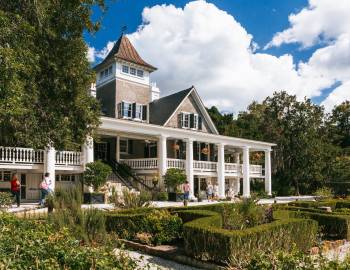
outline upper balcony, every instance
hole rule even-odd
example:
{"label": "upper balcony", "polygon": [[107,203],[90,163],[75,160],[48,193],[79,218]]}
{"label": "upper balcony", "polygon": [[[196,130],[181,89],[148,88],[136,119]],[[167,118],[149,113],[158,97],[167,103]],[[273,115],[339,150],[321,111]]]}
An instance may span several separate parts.
{"label": "upper balcony", "polygon": [[[45,154],[45,150],[37,150],[29,148],[7,147],[0,147],[0,168],[23,169],[42,169],[44,164]],[[73,151],[56,151],[55,156],[55,165],[57,170],[62,170],[81,169],[83,164],[82,153]]]}

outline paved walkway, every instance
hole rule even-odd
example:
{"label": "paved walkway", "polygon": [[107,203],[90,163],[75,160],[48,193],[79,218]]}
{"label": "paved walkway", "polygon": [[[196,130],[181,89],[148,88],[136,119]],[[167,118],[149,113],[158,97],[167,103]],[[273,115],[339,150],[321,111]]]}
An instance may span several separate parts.
{"label": "paved walkway", "polygon": [[[157,270],[201,270],[200,268],[190,267],[192,266],[183,265],[173,261],[168,260],[158,257],[150,255],[137,251],[124,250],[120,252],[124,252],[127,254],[133,259],[137,261],[140,268],[140,269]],[[121,250],[117,250],[118,253]]]}
{"label": "paved walkway", "polygon": [[[299,201],[314,201],[316,197],[312,196],[286,196],[284,197],[278,197],[266,199],[259,200],[258,204],[264,204],[283,203],[287,203],[298,200]],[[39,206],[38,203],[22,203],[20,207],[18,207],[15,205],[8,209],[8,212],[16,213],[21,212],[26,212],[32,210],[35,212],[40,212],[44,211],[42,207],[38,210]],[[153,201],[151,205],[154,207],[162,208],[171,207],[183,207],[183,202],[156,201]],[[83,204],[81,208],[91,208],[91,207],[100,209],[105,210],[113,210],[114,206],[111,204]],[[205,200],[201,202],[189,202],[187,206],[193,206],[208,205],[220,203],[224,202],[229,203],[234,203],[227,201],[211,201]]]}

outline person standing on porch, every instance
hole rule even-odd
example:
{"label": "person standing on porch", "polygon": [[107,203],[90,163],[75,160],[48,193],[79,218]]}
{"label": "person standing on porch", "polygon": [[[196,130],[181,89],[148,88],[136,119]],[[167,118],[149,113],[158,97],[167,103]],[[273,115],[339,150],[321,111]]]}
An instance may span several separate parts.
{"label": "person standing on porch", "polygon": [[18,179],[16,174],[13,174],[11,182],[11,192],[14,197],[15,197],[17,205],[17,207],[20,207],[20,189],[21,185]]}
{"label": "person standing on porch", "polygon": [[213,198],[214,200],[218,200],[219,194],[218,195],[219,188],[217,183],[215,183],[213,187]]}
{"label": "person standing on porch", "polygon": [[184,196],[184,206],[187,206],[189,198],[190,188],[189,182],[187,181],[186,181],[183,186]]}

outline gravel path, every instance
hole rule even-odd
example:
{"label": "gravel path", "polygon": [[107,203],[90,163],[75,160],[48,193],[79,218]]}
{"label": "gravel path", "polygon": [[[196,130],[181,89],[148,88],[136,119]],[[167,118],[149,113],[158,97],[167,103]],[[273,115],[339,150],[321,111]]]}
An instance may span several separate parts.
{"label": "gravel path", "polygon": [[173,261],[168,260],[150,255],[142,253],[138,251],[123,250],[123,252],[126,252],[131,258],[136,260],[138,261],[138,265],[141,269],[156,270],[202,270],[199,268],[197,268],[185,265],[180,264]]}

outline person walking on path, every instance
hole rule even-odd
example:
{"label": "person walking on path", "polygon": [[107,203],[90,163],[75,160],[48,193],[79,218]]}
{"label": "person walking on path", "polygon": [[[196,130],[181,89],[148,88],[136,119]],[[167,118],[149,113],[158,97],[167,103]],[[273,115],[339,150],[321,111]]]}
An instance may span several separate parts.
{"label": "person walking on path", "polygon": [[50,175],[49,173],[45,173],[45,174],[44,178],[40,184],[41,197],[40,201],[40,205],[43,206],[44,206],[46,196],[49,194],[50,190],[51,181],[49,177]]}
{"label": "person walking on path", "polygon": [[187,206],[188,204],[190,190],[190,186],[188,181],[186,181],[183,186],[184,198],[184,206]]}
{"label": "person walking on path", "polygon": [[211,201],[213,197],[213,187],[210,181],[209,181],[207,185],[206,191],[207,195],[208,202],[209,201]]}
{"label": "person walking on path", "polygon": [[11,186],[11,192],[14,197],[15,197],[17,205],[17,207],[20,207],[20,191],[21,185],[18,179],[16,174],[14,174],[12,175]]}

